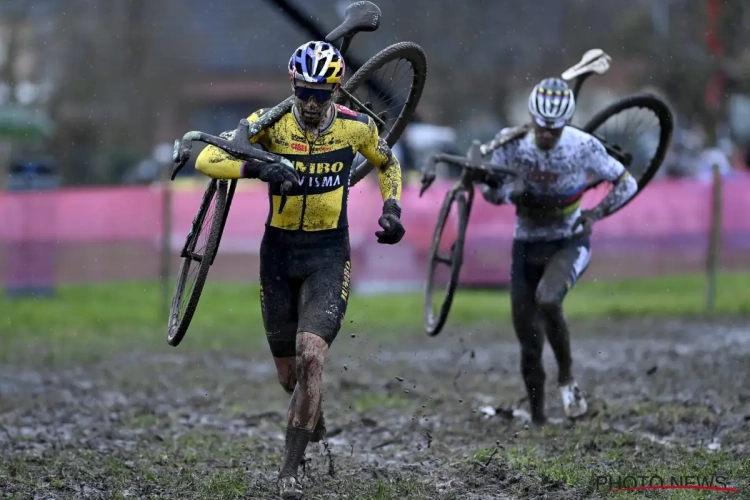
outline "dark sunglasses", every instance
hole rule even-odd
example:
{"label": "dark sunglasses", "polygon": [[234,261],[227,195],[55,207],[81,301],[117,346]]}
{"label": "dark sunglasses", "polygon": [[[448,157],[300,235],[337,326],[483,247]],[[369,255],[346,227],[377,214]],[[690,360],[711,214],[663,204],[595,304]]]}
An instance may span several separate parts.
{"label": "dark sunglasses", "polygon": [[304,101],[308,101],[311,97],[315,98],[317,102],[322,103],[326,102],[331,99],[333,94],[333,90],[325,89],[317,89],[305,87],[295,87],[295,96],[299,98]]}

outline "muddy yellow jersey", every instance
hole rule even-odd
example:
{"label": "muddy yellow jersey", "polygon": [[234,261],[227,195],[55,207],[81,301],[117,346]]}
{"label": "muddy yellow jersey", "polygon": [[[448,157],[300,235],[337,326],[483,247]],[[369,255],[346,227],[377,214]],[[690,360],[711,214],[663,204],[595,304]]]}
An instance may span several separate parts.
{"label": "muddy yellow jersey", "polygon": [[[383,140],[379,138],[378,130],[371,117],[336,104],[328,122],[316,139],[306,132],[291,109],[274,124],[250,139],[251,143],[258,143],[269,152],[283,156],[294,164],[300,177],[300,183],[289,192],[287,201],[282,213],[278,213],[281,198],[279,184],[269,184],[269,214],[266,224],[272,227],[289,230],[316,231],[348,227],[347,212],[347,201],[349,193],[349,182],[354,158],[358,152],[377,168],[383,200],[390,198],[401,199],[401,173],[398,161]],[[213,178],[234,179],[242,177],[242,163],[216,147],[207,146],[196,159],[196,169]],[[263,108],[248,117],[248,121],[252,123],[265,113]]]}

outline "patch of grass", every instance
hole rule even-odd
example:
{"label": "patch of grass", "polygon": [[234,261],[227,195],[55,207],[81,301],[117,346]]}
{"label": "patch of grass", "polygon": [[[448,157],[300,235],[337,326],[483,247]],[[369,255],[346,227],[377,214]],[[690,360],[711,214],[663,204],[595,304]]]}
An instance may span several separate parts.
{"label": "patch of grass", "polygon": [[[160,285],[150,283],[124,283],[61,287],[55,299],[0,300],[0,351],[7,361],[15,355],[13,348],[45,347],[43,356],[62,357],[69,351],[106,353],[129,347],[175,352],[166,345],[166,320],[160,311]],[[654,279],[613,282],[581,282],[566,300],[566,312],[570,318],[592,318],[653,315],[684,316],[702,316],[706,283],[701,275],[689,275]],[[180,349],[233,349],[250,350],[265,347],[265,339],[259,304],[258,286],[208,282],[188,334],[188,341],[180,345]],[[417,293],[377,296],[352,295],[341,335],[364,330],[386,340],[422,330],[422,295]],[[506,291],[459,291],[453,303],[448,328],[496,324],[509,318],[509,299]],[[721,274],[718,279],[718,292],[715,315],[745,315],[750,313],[750,291],[747,274]]]}
{"label": "patch of grass", "polygon": [[[750,459],[740,457],[728,452],[692,451],[679,447],[667,448],[636,436],[602,431],[594,422],[571,430],[548,428],[541,432],[529,432],[516,444],[501,451],[496,459],[511,469],[521,473],[529,480],[511,487],[518,495],[529,482],[538,485],[547,485],[576,491],[583,498],[595,498],[603,495],[607,498],[633,498],[634,494],[639,498],[664,495],[666,491],[631,491],[609,492],[613,489],[648,485],[698,485],[736,488],[747,495],[750,489],[746,472],[750,466]],[[667,491],[670,499],[725,498],[726,492],[700,490],[675,489]]]}
{"label": "patch of grass", "polygon": [[[368,500],[399,500],[403,498],[428,498],[427,495],[428,490],[422,484],[400,479],[393,481],[378,481],[375,491],[373,496],[363,496],[362,498],[368,498]],[[368,493],[363,494],[368,495]]]}
{"label": "patch of grass", "polygon": [[607,414],[613,417],[624,416],[644,417],[651,416],[657,416],[660,423],[679,424],[677,423],[694,424],[706,424],[719,418],[713,410],[705,405],[695,403],[681,402],[646,401],[622,407],[614,406],[607,407]]}
{"label": "patch of grass", "polygon": [[498,453],[496,448],[479,447],[474,453],[473,460],[478,463],[485,464]]}
{"label": "patch of grass", "polygon": [[143,413],[136,415],[132,418],[124,421],[122,423],[123,428],[132,429],[150,428],[155,426],[159,423],[159,419],[157,416],[150,413]]}
{"label": "patch of grass", "polygon": [[[111,453],[89,450],[61,453],[54,461],[22,453],[0,461],[0,489],[7,498],[43,498],[76,499],[88,497],[170,499],[260,499],[277,498],[276,476],[282,456],[257,447],[252,443],[194,431],[181,438],[163,443],[161,449],[148,450],[140,449],[126,458]],[[345,470],[333,477],[327,475],[324,460],[311,454],[314,463],[307,465],[307,477],[302,480],[309,498],[347,498],[355,500],[418,500],[437,497],[435,488],[412,479],[374,473]]]}
{"label": "patch of grass", "polygon": [[370,392],[358,395],[350,399],[344,399],[344,404],[348,405],[348,407],[357,412],[365,412],[371,410],[394,409],[403,409],[409,407],[410,403],[409,399],[402,395],[397,393],[393,394],[382,394]]}

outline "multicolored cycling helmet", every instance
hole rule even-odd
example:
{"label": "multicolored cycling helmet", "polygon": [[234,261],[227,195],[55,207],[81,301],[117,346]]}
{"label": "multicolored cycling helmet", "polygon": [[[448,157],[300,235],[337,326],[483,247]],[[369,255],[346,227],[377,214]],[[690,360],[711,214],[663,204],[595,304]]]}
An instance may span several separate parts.
{"label": "multicolored cycling helmet", "polygon": [[338,49],[329,43],[317,41],[310,41],[297,48],[289,60],[289,73],[293,81],[315,83],[340,84],[345,72],[345,65],[344,60]]}
{"label": "multicolored cycling helmet", "polygon": [[542,81],[534,87],[529,97],[528,102],[529,111],[534,117],[539,125],[551,128],[559,128],[565,125],[572,117],[575,111],[575,99],[572,91],[564,80],[557,78],[549,78]]}

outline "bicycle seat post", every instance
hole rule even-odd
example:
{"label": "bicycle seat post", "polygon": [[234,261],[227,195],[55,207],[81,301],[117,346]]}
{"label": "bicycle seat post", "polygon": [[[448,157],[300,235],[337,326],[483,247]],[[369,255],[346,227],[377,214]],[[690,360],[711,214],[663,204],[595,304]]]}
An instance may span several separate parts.
{"label": "bicycle seat post", "polygon": [[341,54],[341,55],[345,57],[347,53],[352,40],[354,35],[351,35],[343,37],[339,50]]}

